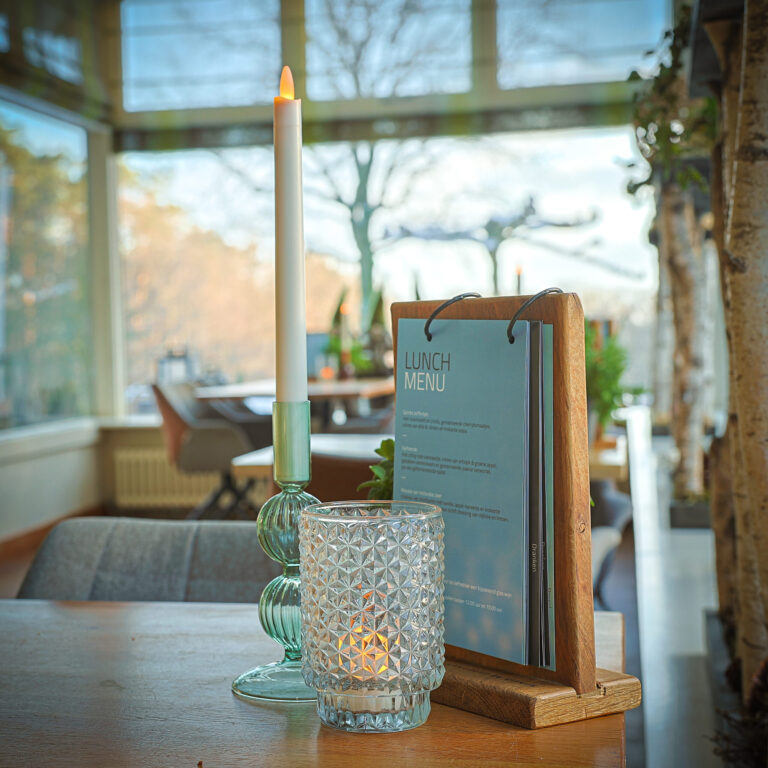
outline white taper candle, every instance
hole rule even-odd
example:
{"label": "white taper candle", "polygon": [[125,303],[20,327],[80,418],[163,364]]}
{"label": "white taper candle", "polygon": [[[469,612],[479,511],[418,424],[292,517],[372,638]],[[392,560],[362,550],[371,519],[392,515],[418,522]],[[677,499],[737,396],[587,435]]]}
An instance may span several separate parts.
{"label": "white taper candle", "polygon": [[307,371],[303,212],[301,147],[302,143],[301,114],[301,99],[294,99],[294,85],[290,70],[286,65],[282,72],[280,83],[280,96],[274,99],[275,215],[276,333],[276,395],[279,402],[301,402],[307,400]]}

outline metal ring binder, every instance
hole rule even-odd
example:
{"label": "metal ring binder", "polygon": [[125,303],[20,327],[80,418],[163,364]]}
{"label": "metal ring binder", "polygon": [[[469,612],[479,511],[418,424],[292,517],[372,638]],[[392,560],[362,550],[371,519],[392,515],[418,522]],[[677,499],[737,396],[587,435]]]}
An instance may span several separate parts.
{"label": "metal ring binder", "polygon": [[[516,342],[512,331],[514,324],[519,318],[523,311],[537,300],[543,296],[551,294],[563,294],[563,289],[556,287],[550,287],[541,291],[527,299],[514,314],[507,328],[507,334],[510,345]],[[474,292],[467,292],[455,296],[439,305],[432,313],[425,323],[424,330],[425,335],[428,342],[432,341],[432,335],[429,330],[432,321],[445,309],[451,305],[466,298],[481,298],[481,294]]]}
{"label": "metal ring binder", "polygon": [[[513,326],[524,310],[544,295],[553,294],[562,294],[563,290],[557,287],[550,287],[539,292],[525,301],[515,313],[510,322],[507,329],[507,335],[510,344],[514,344],[515,340],[513,332]],[[435,313],[436,314],[442,307],[437,309]]]}
{"label": "metal ring binder", "polygon": [[449,306],[457,302],[466,298],[481,298],[480,294],[476,292],[467,292],[455,296],[438,306],[428,318],[425,324],[424,331],[427,341],[431,343],[432,335],[429,330],[430,325],[440,312]]}

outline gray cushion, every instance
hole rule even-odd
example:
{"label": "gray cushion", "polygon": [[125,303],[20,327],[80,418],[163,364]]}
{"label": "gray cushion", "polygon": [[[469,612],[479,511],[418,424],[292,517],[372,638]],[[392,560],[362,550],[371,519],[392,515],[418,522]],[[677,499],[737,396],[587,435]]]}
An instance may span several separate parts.
{"label": "gray cushion", "polygon": [[258,543],[256,524],[249,522],[165,521],[94,517],[69,520],[56,525],[42,544],[18,593],[18,598],[69,600],[257,602],[265,585],[281,571],[279,565],[268,558]]}

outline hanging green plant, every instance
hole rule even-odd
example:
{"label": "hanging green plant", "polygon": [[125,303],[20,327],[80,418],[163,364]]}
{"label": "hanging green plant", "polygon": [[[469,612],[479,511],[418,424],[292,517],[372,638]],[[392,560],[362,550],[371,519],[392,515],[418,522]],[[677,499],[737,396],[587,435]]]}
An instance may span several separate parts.
{"label": "hanging green plant", "polygon": [[[684,53],[688,46],[691,24],[691,7],[687,4],[679,11],[677,25],[665,33],[661,49],[647,53],[662,55],[658,72],[645,88],[635,94],[633,121],[637,143],[641,153],[656,172],[661,173],[663,181],[676,183],[684,188],[693,182],[706,190],[707,184],[703,175],[689,160],[694,157],[708,156],[717,134],[717,105],[714,98],[688,99],[684,73],[685,64]],[[629,181],[627,188],[632,195],[652,180],[653,171],[646,179]],[[643,80],[636,70],[629,77],[630,82]]]}

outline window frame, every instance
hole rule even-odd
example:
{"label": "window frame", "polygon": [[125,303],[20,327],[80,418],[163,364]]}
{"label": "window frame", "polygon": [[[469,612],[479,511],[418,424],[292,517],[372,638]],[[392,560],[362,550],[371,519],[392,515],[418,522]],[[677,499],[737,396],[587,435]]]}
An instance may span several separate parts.
{"label": "window frame", "polygon": [[[502,90],[497,83],[496,0],[471,0],[471,89],[457,94],[427,94],[422,96],[334,101],[313,101],[307,98],[300,73],[306,70],[306,28],[294,20],[304,18],[304,0],[281,0],[281,51],[290,51],[298,92],[303,98],[303,130],[305,143],[346,140],[366,140],[464,134],[468,129],[480,133],[548,128],[555,129],[586,126],[619,125],[631,122],[633,98],[640,85],[624,81]],[[109,34],[113,40],[105,66],[113,109],[116,152],[266,145],[272,143],[272,105],[199,108],[125,112],[122,102],[122,80],[120,7],[116,2],[105,9],[103,34]]]}

